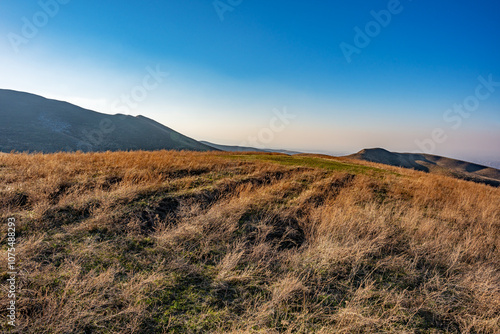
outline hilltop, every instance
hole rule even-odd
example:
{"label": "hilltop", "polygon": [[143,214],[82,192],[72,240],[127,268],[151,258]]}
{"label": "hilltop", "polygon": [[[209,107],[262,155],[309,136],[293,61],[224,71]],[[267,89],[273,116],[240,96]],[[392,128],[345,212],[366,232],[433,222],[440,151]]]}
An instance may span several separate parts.
{"label": "hilltop", "polygon": [[347,156],[350,158],[379,163],[393,166],[402,167],[432,173],[447,175],[466,180],[487,184],[494,186],[500,186],[500,170],[493,168],[469,162],[428,154],[402,153],[394,153],[381,148],[375,148],[373,149],[365,149],[355,154]]}
{"label": "hilltop", "polygon": [[[500,189],[449,177],[352,159],[309,155],[257,154],[214,152],[129,152],[34,154],[0,154],[0,220],[16,217],[17,251],[22,275],[18,276],[18,333],[383,333],[498,333],[500,328]],[[6,281],[7,247],[0,251],[1,276]],[[2,224],[0,242],[6,244],[7,224]],[[8,294],[0,294],[0,303],[4,312]]]}
{"label": "hilltop", "polygon": [[143,116],[109,115],[81,108],[66,102],[48,99],[37,95],[9,90],[0,90],[0,151],[4,152],[17,151],[41,152],[48,153],[64,151],[100,151],[157,150],[166,149],[204,151],[217,150],[185,136],[153,120]]}

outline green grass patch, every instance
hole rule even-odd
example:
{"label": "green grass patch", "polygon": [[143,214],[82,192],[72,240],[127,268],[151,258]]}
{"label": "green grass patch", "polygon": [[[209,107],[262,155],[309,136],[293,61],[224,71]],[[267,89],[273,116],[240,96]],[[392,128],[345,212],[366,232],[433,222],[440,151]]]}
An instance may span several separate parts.
{"label": "green grass patch", "polygon": [[379,175],[384,174],[392,174],[397,175],[397,173],[374,167],[348,163],[325,158],[300,156],[278,155],[254,154],[256,155],[240,155],[237,154],[233,155],[224,155],[225,158],[238,159],[250,161],[263,161],[276,163],[282,165],[326,169],[326,170],[344,172],[359,174]]}

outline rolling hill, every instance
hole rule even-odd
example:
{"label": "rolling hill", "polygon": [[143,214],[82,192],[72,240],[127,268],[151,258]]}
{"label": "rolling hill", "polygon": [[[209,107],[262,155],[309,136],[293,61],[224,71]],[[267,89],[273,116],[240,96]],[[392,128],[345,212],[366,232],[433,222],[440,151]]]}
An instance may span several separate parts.
{"label": "rolling hill", "polygon": [[365,149],[348,157],[361,160],[417,170],[432,173],[452,176],[461,179],[487,184],[494,186],[500,186],[500,170],[493,168],[477,164],[429,154],[399,153],[391,152],[381,148],[375,148],[371,149]]}
{"label": "rolling hill", "polygon": [[90,151],[153,150],[169,149],[182,150],[205,151],[218,150],[179,133],[153,120],[143,116],[109,115],[81,108],[66,102],[58,101],[27,93],[8,90],[0,90],[0,151],[4,152],[17,151],[42,152],[47,153],[63,151]]}

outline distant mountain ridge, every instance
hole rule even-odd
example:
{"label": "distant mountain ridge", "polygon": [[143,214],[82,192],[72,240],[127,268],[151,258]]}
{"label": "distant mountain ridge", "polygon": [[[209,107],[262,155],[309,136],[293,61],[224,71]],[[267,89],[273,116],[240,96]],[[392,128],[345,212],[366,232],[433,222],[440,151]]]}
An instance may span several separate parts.
{"label": "distant mountain ridge", "polygon": [[[220,151],[238,152],[274,152],[292,155],[301,153],[286,150],[260,149],[249,147],[221,145],[197,141],[153,120],[143,116],[109,115],[82,108],[66,102],[48,99],[29,93],[0,89],[0,152],[34,152],[51,153],[65,151],[70,152],[79,150],[84,152],[95,151],[163,150]],[[456,177],[462,179],[500,187],[500,170],[474,163],[427,154],[399,153],[391,152],[381,148],[364,149],[364,150],[346,157],[350,158]]]}
{"label": "distant mountain ridge", "polygon": [[0,89],[0,152],[21,151],[50,153],[62,151],[78,151],[160,150],[165,149],[203,151],[218,150],[179,133],[153,120],[143,116],[109,115],[85,109],[66,102],[48,99],[37,95],[17,91]]}
{"label": "distant mountain ridge", "polygon": [[202,143],[220,150],[230,152],[254,152],[277,153],[281,153],[291,155],[297,154],[301,154],[302,152],[291,151],[287,150],[279,149],[260,149],[253,147],[239,146],[235,146],[215,144],[210,142],[204,141],[199,141]]}
{"label": "distant mountain ridge", "polygon": [[427,172],[448,175],[458,178],[491,185],[494,186],[500,186],[500,170],[493,168],[473,163],[429,154],[409,153],[399,153],[391,152],[381,148],[374,148],[372,149],[365,149],[355,154],[347,156],[351,158],[394,166],[412,169]]}

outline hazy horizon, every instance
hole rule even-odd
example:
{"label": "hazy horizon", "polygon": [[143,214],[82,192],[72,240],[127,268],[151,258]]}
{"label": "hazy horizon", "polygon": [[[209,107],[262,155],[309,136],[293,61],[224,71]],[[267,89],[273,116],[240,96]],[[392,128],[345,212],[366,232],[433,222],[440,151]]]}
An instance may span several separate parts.
{"label": "hazy horizon", "polygon": [[[4,38],[0,40],[0,87],[70,102],[85,108],[109,114],[122,113],[149,117],[192,138],[227,145],[252,145],[252,140],[263,147],[326,153],[354,153],[364,148],[380,147],[399,152],[423,152],[466,160],[483,162],[500,160],[500,64],[500,48],[493,34],[500,29],[499,4],[450,1],[436,3],[417,1],[383,1],[312,5],[295,2],[200,1],[145,4],[141,3],[50,1],[36,3],[3,2],[0,25]],[[289,115],[284,121],[276,114]]]}

